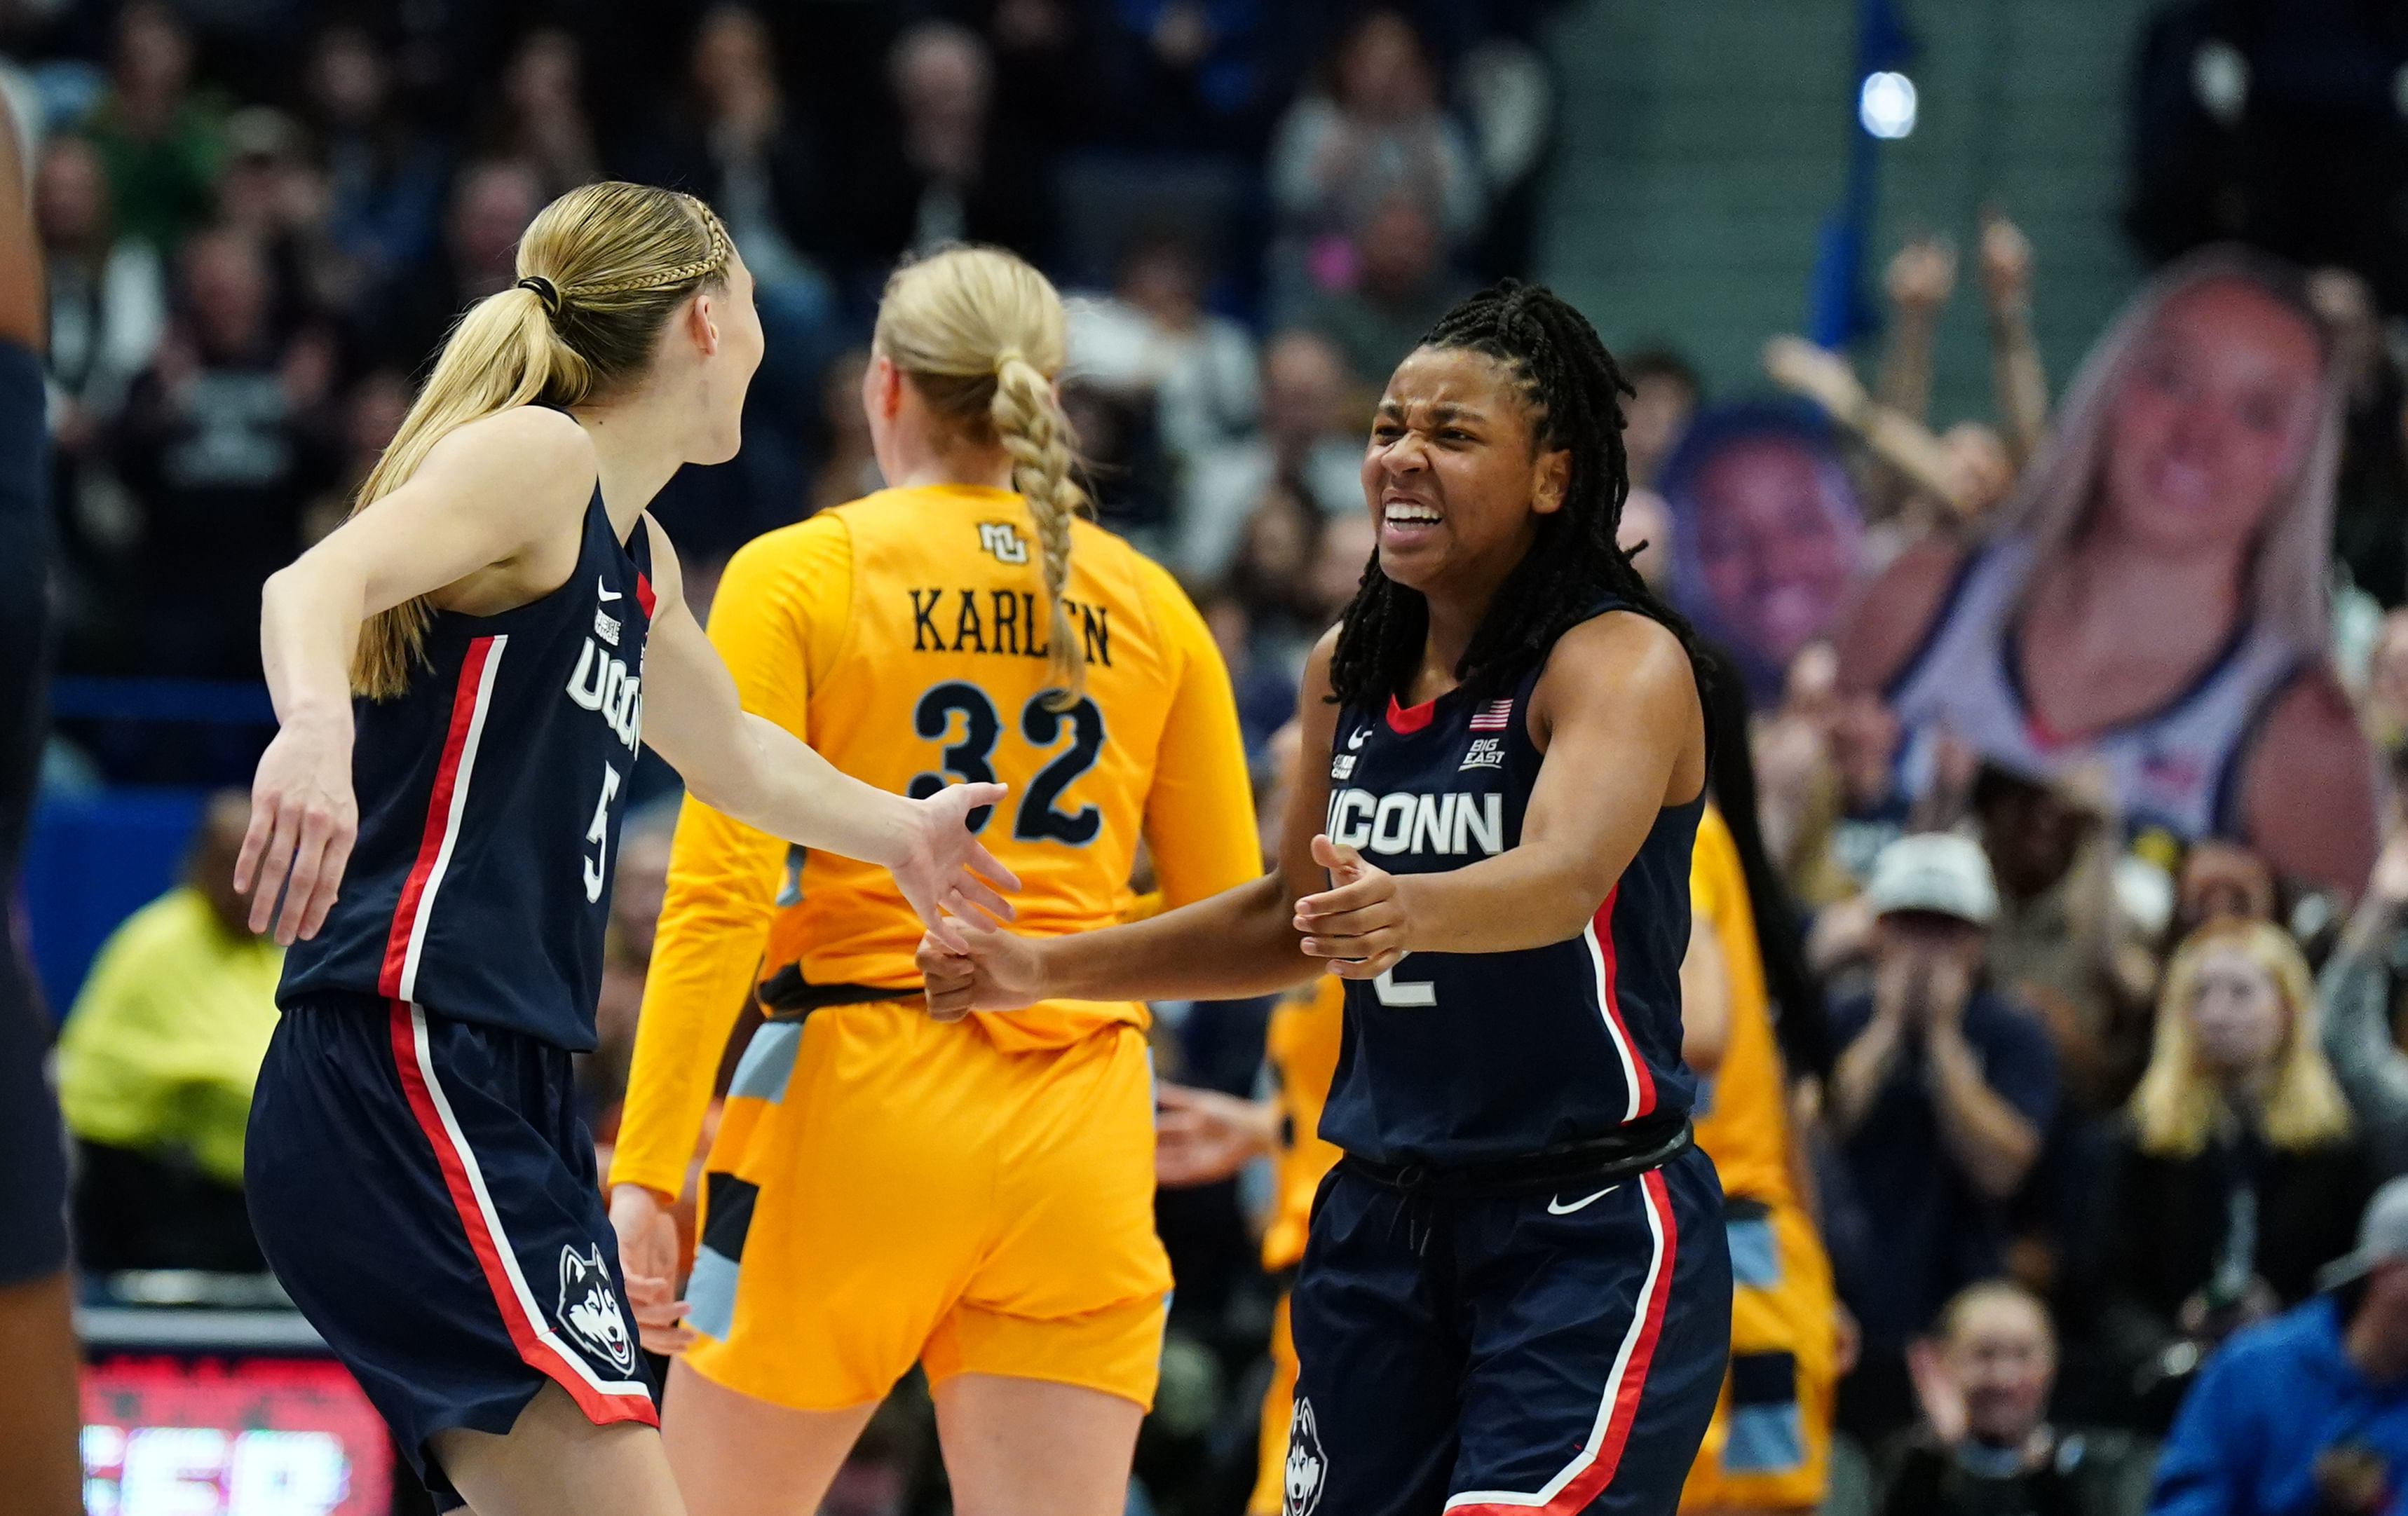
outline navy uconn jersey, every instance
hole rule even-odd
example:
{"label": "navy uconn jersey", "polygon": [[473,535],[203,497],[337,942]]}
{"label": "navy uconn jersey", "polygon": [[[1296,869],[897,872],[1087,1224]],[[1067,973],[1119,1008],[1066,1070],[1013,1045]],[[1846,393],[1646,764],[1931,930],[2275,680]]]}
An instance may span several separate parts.
{"label": "navy uconn jersey", "polygon": [[[1682,1064],[1679,970],[1690,936],[1688,873],[1703,796],[1662,811],[1629,865],[1582,936],[1537,949],[1485,954],[1412,952],[1374,981],[1348,981],[1341,1051],[1319,1133],[1346,1151],[1375,1162],[1449,1166],[1517,1157],[1602,1137],[1641,1118],[1686,1115],[1694,1081]],[[1542,756],[1527,734],[1528,701],[1543,667],[1524,675],[1508,697],[1475,701],[1460,687],[1417,708],[1342,708],[1333,740],[1326,832],[1396,875],[1452,871],[1516,846]]]}
{"label": "navy uconn jersey", "polygon": [[407,693],[393,701],[355,701],[354,789],[363,805],[359,832],[336,904],[318,935],[291,948],[278,999],[286,1008],[316,991],[349,991],[420,1005],[452,1019],[513,1030],[568,1051],[590,1051],[618,833],[640,742],[642,656],[652,608],[648,528],[640,522],[624,547],[616,537],[597,488],[585,514],[582,549],[574,573],[553,593],[498,616],[436,613],[423,647],[431,666],[415,670]]}

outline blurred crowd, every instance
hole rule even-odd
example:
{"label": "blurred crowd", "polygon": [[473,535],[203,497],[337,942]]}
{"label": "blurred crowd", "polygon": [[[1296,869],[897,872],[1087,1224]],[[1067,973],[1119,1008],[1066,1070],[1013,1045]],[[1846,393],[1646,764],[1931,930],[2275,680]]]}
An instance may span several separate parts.
{"label": "blurred crowd", "polygon": [[[1868,383],[1848,355],[1774,336],[1759,384],[1714,396],[1670,343],[1623,354],[1632,483],[1625,543],[1710,643],[1752,780],[1715,789],[1742,851],[1816,1228],[1837,1285],[1838,1426],[1828,1509],[1843,1511],[2387,1511],[2408,1461],[2408,344],[2363,270],[2297,267],[2241,246],[2173,247],[2056,396],[2030,335],[2046,252],[1995,215],[1900,249],[1883,273],[1890,318]],[[510,278],[514,239],[549,195],[607,173],[685,186],[712,200],[757,277],[769,348],[736,463],[681,475],[660,507],[692,561],[877,486],[857,394],[867,312],[896,257],[963,236],[1016,247],[1076,291],[1068,388],[1102,517],[1176,571],[1215,630],[1267,790],[1303,652],[1352,593],[1372,542],[1356,472],[1370,398],[1422,329],[1469,287],[1526,267],[1555,84],[1531,44],[1537,4],[1369,7],[1197,0],[586,10],[579,22],[408,6],[259,41],[230,8],[137,4],[11,36],[10,100],[40,125],[36,203],[49,275],[65,669],[253,679],[261,578],[339,521],[450,321]],[[185,884],[119,930],[66,1023],[62,1094],[79,1142],[79,1235],[93,1269],[256,1267],[232,1181],[277,954],[247,934],[222,883],[243,801],[212,804]],[[1255,1251],[1265,1183],[1254,1172],[1161,1195],[1180,1291],[1135,1501],[1197,1516],[1243,1506],[1275,1288]],[[608,1137],[666,866],[669,811],[630,818],[587,1105]],[[1160,1007],[1156,1051],[1167,1078],[1235,1097],[1254,1093],[1270,1006]],[[925,1411],[906,1387],[830,1498],[845,1513],[940,1509]],[[1995,397],[1985,416],[1930,415],[1935,343],[1962,271],[1985,311]]]}

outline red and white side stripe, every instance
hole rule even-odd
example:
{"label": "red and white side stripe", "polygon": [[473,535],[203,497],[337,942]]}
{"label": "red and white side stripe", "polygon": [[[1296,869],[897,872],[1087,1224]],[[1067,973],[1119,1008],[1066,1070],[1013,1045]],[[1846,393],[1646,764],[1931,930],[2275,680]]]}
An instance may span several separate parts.
{"label": "red and white side stripe", "polygon": [[380,994],[405,1002],[415,1001],[418,970],[436,899],[457,840],[467,800],[470,780],[501,658],[508,641],[507,634],[474,638],[466,651],[455,692],[452,718],[431,794],[419,853],[402,887],[392,923],[379,981]]}
{"label": "red and white side stripe", "polygon": [[1618,881],[1584,930],[1583,940],[1590,957],[1596,983],[1596,991],[1606,1028],[1620,1063],[1628,1096],[1625,1121],[1634,1121],[1655,1110],[1657,1096],[1649,1067],[1634,1048],[1619,1007],[1615,984],[1616,960],[1611,920],[1619,892]]}
{"label": "red and white side stripe", "polygon": [[1677,1253],[1677,1231],[1666,1181],[1659,1169],[1643,1174],[1640,1188],[1652,1238],[1650,1264],[1640,1292],[1631,1326],[1623,1340],[1604,1389],[1592,1432],[1571,1462],[1537,1492],[1474,1491],[1452,1495],[1444,1509],[1451,1516],[1570,1516],[1585,1509],[1611,1483],[1633,1426],[1666,1311]]}
{"label": "red and white side stripe", "polygon": [[657,1411],[648,1386],[638,1380],[604,1380],[584,1357],[560,1339],[527,1283],[490,1194],[474,1151],[461,1129],[434,1066],[423,1008],[396,1000],[391,1005],[391,1034],[396,1066],[407,1097],[434,1151],[466,1233],[515,1347],[524,1362],[566,1388],[591,1422],[600,1424],[631,1420],[657,1425]]}

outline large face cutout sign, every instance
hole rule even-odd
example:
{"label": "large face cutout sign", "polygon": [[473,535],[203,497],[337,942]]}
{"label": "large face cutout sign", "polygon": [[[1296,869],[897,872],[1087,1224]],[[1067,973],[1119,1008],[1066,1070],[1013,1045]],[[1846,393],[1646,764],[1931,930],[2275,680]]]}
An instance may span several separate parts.
{"label": "large face cutout sign", "polygon": [[1665,468],[1662,492],[1672,515],[1673,599],[1705,632],[1738,655],[1758,703],[1776,695],[1780,676],[1802,648],[1828,630],[1857,583],[1862,522],[1852,486],[1825,427],[1787,406],[1753,403],[1714,408],[1699,414]]}

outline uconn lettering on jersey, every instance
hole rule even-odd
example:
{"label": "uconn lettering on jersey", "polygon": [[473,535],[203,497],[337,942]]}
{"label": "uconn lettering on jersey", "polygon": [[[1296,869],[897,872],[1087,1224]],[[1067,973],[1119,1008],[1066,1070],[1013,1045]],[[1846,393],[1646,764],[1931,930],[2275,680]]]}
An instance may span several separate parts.
{"label": "uconn lettering on jersey", "polygon": [[[640,742],[641,711],[638,671],[631,670],[624,660],[598,646],[594,635],[585,637],[577,665],[565,688],[569,697],[583,708],[600,713],[618,739],[633,753]],[[607,623],[609,640],[615,644],[620,628],[619,622],[597,610],[597,632]]]}
{"label": "uconn lettering on jersey", "polygon": [[1489,856],[1504,851],[1504,797],[1499,794],[1392,794],[1379,796],[1361,789],[1348,788],[1332,793],[1325,829],[1333,841],[1381,855],[1463,856],[1475,851]]}

